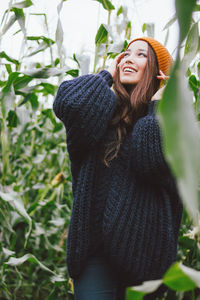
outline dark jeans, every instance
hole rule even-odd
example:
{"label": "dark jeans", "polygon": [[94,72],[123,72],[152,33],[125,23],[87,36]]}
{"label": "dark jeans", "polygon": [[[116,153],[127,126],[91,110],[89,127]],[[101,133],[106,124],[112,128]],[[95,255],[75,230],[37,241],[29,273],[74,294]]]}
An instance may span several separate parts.
{"label": "dark jeans", "polygon": [[74,279],[74,290],[75,300],[125,300],[125,287],[120,286],[120,282],[115,273],[104,260],[103,258],[99,257],[92,257],[88,262],[85,268],[82,273],[78,279]]}

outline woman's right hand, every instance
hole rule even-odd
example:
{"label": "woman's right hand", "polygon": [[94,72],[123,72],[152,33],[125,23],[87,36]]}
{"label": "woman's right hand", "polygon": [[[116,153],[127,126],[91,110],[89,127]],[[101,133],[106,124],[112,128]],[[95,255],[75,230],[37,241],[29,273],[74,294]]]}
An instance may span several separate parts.
{"label": "woman's right hand", "polygon": [[108,73],[109,71],[112,76],[114,78],[116,74],[118,64],[119,64],[124,55],[124,51],[123,53],[121,53],[115,57],[115,58],[112,62],[108,69]]}

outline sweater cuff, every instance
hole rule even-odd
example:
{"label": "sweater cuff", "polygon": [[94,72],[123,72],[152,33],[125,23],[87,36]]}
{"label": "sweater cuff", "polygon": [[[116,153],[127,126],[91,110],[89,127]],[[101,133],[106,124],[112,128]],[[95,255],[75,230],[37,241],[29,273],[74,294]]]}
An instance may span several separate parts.
{"label": "sweater cuff", "polygon": [[157,109],[158,103],[160,100],[152,100],[154,101],[150,101],[148,105],[148,115],[150,115],[154,113],[155,113],[156,109]]}
{"label": "sweater cuff", "polygon": [[111,74],[106,70],[102,70],[97,74],[99,75],[104,78],[104,79],[108,84],[110,87],[112,86],[113,82],[113,78]]}

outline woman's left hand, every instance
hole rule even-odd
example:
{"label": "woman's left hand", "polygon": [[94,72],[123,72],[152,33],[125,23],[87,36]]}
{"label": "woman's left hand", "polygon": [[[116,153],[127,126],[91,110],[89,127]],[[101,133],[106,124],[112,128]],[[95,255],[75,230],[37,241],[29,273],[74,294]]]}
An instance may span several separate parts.
{"label": "woman's left hand", "polygon": [[[166,86],[167,85],[165,85],[156,92],[151,99],[151,101],[158,100],[160,100],[162,97],[164,90]],[[156,77],[161,80],[166,81],[169,79],[169,76],[166,76],[160,69],[159,74],[161,74]]]}

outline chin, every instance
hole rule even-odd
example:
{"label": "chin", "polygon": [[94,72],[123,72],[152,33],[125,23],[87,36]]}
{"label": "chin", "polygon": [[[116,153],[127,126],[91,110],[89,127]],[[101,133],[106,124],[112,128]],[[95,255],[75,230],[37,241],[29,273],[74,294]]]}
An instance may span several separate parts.
{"label": "chin", "polygon": [[126,85],[136,85],[137,84],[139,80],[131,78],[126,78],[122,77],[120,80],[121,84]]}

